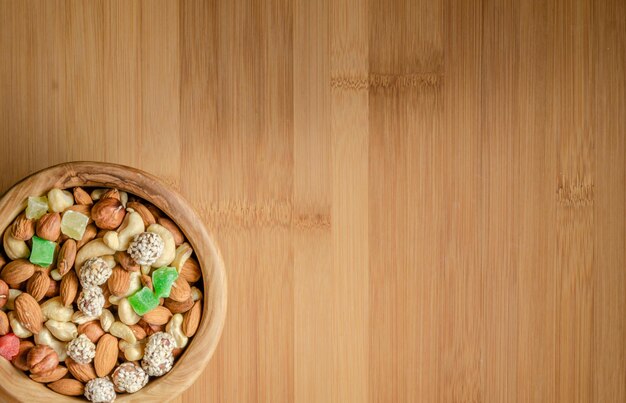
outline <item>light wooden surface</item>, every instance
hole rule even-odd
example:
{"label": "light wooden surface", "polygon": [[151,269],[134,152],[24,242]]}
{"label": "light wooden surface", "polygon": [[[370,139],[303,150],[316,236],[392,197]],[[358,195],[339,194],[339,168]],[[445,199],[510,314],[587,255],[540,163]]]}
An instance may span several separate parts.
{"label": "light wooden surface", "polygon": [[[78,186],[111,187],[128,192],[152,203],[177,223],[191,245],[202,270],[203,314],[196,333],[171,372],[146,386],[139,393],[121,395],[116,401],[129,403],[133,402],[164,401],[163,396],[181,395],[200,376],[215,350],[224,325],[227,301],[227,282],[223,260],[214,240],[209,234],[194,210],[182,197],[157,178],[145,172],[126,166],[107,163],[85,162],[70,162],[47,168],[32,175],[17,184],[4,194],[0,200],[0,234],[4,231],[23,210],[27,198],[32,195],[41,195],[53,188],[67,189]],[[47,402],[76,402],[81,400],[56,394],[41,384],[35,382],[4,359],[0,359],[0,396],[2,401]]]}
{"label": "light wooden surface", "polygon": [[32,171],[64,160],[89,159],[129,164],[161,176],[194,204],[219,241],[229,273],[229,310],[222,340],[204,376],[177,402],[626,402],[626,3],[619,0],[496,1],[408,0],[126,1],[46,1],[0,0],[0,190]]}

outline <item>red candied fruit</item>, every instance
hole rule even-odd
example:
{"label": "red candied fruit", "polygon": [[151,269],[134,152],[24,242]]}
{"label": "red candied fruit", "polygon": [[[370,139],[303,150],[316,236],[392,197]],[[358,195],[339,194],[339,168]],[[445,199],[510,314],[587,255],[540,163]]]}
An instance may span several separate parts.
{"label": "red candied fruit", "polygon": [[7,335],[0,337],[0,356],[10,361],[18,354],[19,350],[20,342],[18,337],[12,333],[7,334]]}

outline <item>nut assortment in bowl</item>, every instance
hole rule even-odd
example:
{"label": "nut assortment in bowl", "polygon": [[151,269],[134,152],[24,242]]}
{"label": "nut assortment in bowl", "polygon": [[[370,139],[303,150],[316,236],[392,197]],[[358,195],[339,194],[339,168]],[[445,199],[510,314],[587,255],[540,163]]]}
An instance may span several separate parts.
{"label": "nut assortment in bowl", "polygon": [[16,368],[27,373],[33,382],[44,384],[51,390],[64,396],[82,396],[91,402],[113,402],[118,396],[137,393],[159,378],[169,373],[198,330],[203,314],[203,274],[191,244],[173,220],[147,200],[115,188],[77,186],[72,188],[51,188],[44,194],[30,194],[24,209],[4,231],[0,267],[0,361],[7,360]]}

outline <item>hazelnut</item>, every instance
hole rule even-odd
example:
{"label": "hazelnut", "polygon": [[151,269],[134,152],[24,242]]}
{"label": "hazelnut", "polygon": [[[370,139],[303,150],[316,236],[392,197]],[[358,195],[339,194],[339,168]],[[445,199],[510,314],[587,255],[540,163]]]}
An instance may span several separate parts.
{"label": "hazelnut", "polygon": [[108,197],[100,200],[93,207],[91,211],[91,216],[97,226],[102,229],[112,230],[118,228],[122,223],[125,216],[126,212],[120,200],[112,197]]}
{"label": "hazelnut", "polygon": [[53,370],[59,365],[59,359],[57,353],[50,347],[46,345],[37,345],[30,350],[27,357],[27,363],[32,374],[43,374]]}
{"label": "hazelnut", "polygon": [[98,320],[94,320],[83,324],[78,326],[78,334],[85,334],[93,343],[97,343],[97,342],[105,333],[100,324]]}
{"label": "hazelnut", "polygon": [[7,284],[7,283],[2,280],[0,280],[0,308],[4,307],[8,300],[9,292],[9,288]]}
{"label": "hazelnut", "polygon": [[39,237],[53,242],[57,240],[61,234],[61,217],[59,213],[47,213],[40,218],[37,224],[36,232]]}
{"label": "hazelnut", "polygon": [[18,354],[14,358],[12,362],[15,367],[23,371],[28,371],[30,368],[27,361],[28,355],[30,351],[34,346],[33,342],[26,340],[20,340],[20,344]]}

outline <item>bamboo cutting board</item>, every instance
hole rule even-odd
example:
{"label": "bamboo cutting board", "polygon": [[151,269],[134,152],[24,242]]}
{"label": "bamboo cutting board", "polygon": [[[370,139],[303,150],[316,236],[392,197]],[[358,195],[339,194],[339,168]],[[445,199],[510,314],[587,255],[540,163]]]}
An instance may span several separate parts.
{"label": "bamboo cutting board", "polygon": [[134,166],[162,177],[195,206],[221,246],[229,276],[229,310],[221,343],[201,379],[176,402],[626,402],[626,4],[618,0],[499,1],[404,0],[130,1],[0,1],[0,191],[37,169],[68,160],[110,161]]}

